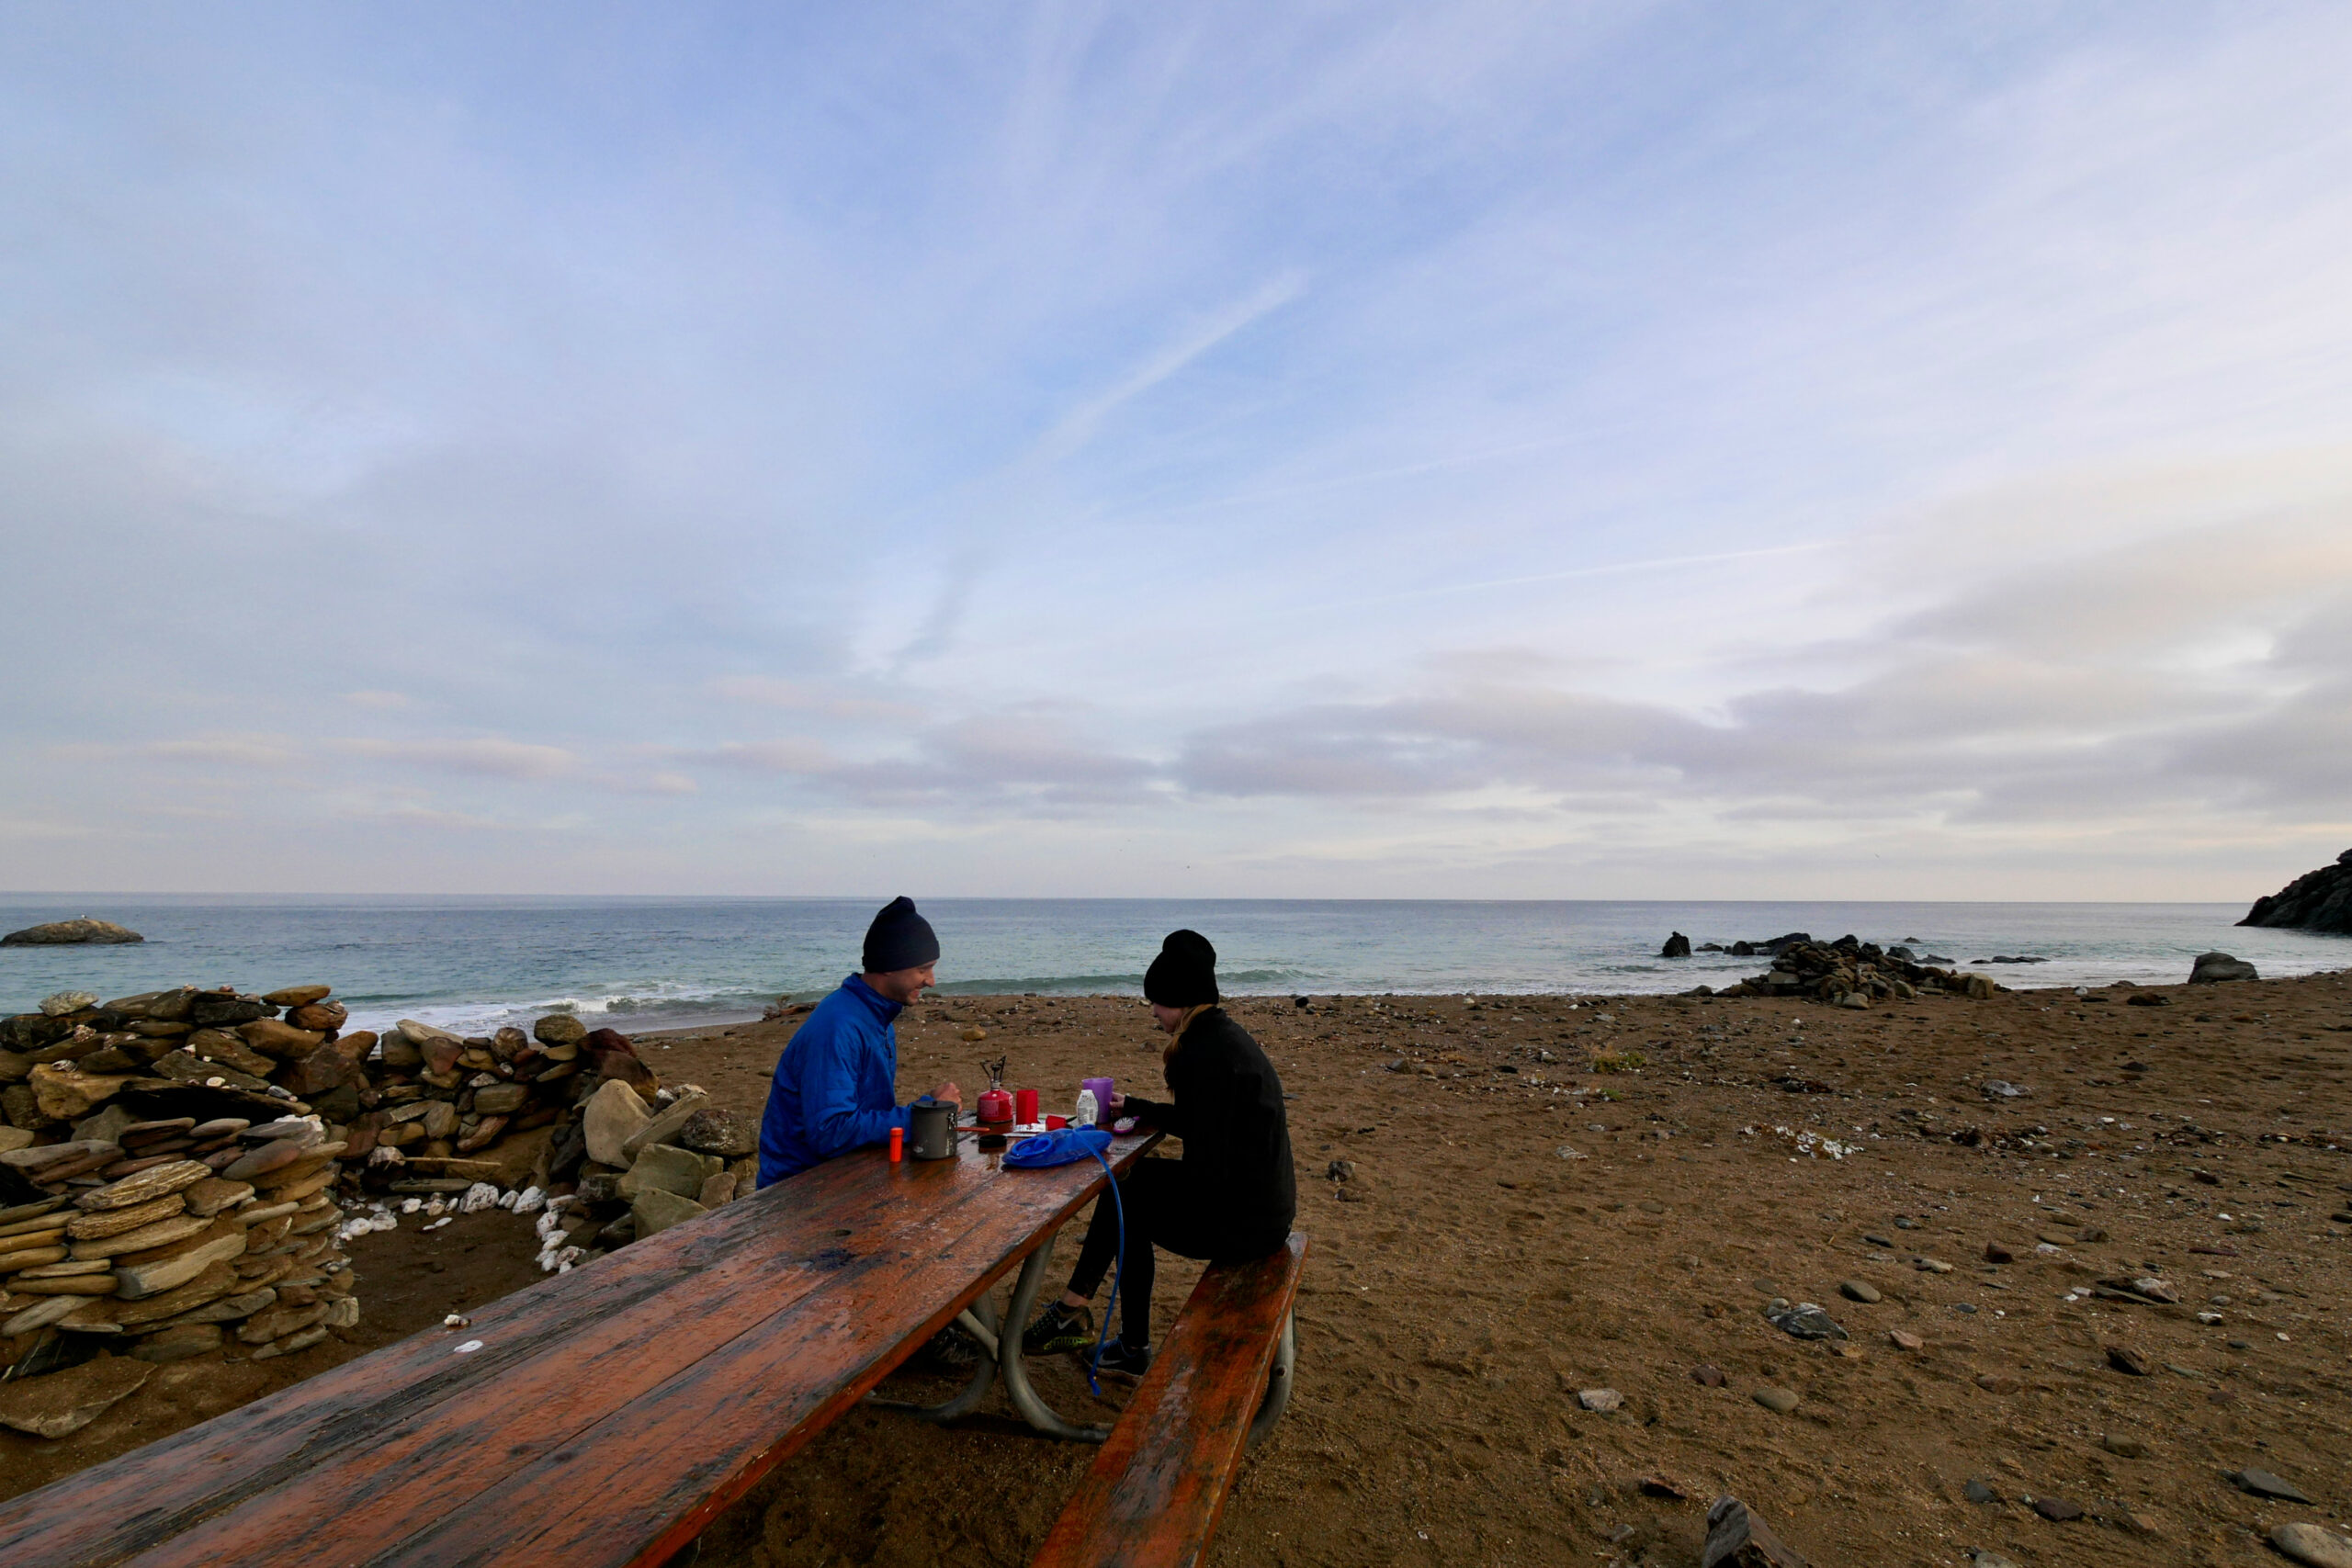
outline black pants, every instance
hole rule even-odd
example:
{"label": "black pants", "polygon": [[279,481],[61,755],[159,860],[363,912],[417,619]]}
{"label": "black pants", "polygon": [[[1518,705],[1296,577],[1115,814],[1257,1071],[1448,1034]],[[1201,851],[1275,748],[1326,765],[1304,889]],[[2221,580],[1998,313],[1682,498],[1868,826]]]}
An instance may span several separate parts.
{"label": "black pants", "polygon": [[1185,1190],[1179,1161],[1148,1159],[1139,1161],[1119,1183],[1119,1201],[1106,1193],[1097,1200],[1069,1291],[1091,1299],[1111,1269],[1118,1247],[1122,1203],[1125,1228],[1125,1247],[1121,1282],[1122,1341],[1139,1348],[1150,1344],[1151,1302],[1155,1275],[1155,1247],[1185,1258],[1216,1261],[1240,1261],[1267,1255],[1284,1244],[1286,1232],[1269,1240],[1236,1234]]}

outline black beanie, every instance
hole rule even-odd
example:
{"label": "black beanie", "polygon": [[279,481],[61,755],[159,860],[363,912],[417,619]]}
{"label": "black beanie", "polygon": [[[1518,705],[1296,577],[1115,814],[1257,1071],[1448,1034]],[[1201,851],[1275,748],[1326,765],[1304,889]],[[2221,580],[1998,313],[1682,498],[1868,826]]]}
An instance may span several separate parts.
{"label": "black beanie", "polygon": [[1213,945],[1204,938],[1192,930],[1177,930],[1164,939],[1162,949],[1148,966],[1143,986],[1148,1001],[1168,1008],[1185,1008],[1218,1002],[1215,971],[1216,957]]}
{"label": "black beanie", "polygon": [[881,909],[871,923],[864,942],[862,966],[864,973],[879,974],[918,967],[937,961],[942,952],[931,924],[918,913],[911,899],[901,895]]}

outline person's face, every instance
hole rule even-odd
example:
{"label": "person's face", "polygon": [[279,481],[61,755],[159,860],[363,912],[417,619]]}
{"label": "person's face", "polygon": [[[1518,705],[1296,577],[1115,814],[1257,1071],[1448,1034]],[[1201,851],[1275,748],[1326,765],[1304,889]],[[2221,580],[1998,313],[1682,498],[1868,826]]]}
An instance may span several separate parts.
{"label": "person's face", "polygon": [[1157,1026],[1161,1032],[1172,1034],[1176,1032],[1188,1010],[1163,1006],[1157,1003],[1150,1003],[1150,1010]]}
{"label": "person's face", "polygon": [[935,963],[914,967],[878,974],[866,978],[868,985],[886,998],[902,1005],[912,1004],[924,989],[935,987]]}

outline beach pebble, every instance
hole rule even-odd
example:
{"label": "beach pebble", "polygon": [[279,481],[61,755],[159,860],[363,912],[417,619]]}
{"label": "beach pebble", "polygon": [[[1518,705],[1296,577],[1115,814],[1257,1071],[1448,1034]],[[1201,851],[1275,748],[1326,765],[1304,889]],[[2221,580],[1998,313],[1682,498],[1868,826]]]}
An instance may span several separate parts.
{"label": "beach pebble", "polygon": [[2014,1255],[2010,1249],[1996,1242],[1988,1242],[1983,1255],[1984,1261],[1995,1264],[2007,1264],[2014,1261]]}
{"label": "beach pebble", "polygon": [[1883,1248],[1891,1248],[1896,1244],[1891,1239],[1879,1235],[1866,1233],[1862,1238],[1865,1244]]}
{"label": "beach pebble", "polygon": [[1804,1339],[1847,1339],[1848,1333],[1831,1319],[1824,1308],[1813,1303],[1801,1303],[1794,1305],[1768,1312],[1767,1318],[1777,1327],[1794,1337]]}
{"label": "beach pebble", "polygon": [[2118,1456],[2136,1460],[2147,1458],[2148,1446],[2143,1440],[2115,1434],[2109,1434],[2102,1437],[2102,1447],[2108,1451]]}
{"label": "beach pebble", "polygon": [[1839,1292],[1849,1300],[1868,1304],[1879,1303],[1883,1299],[1881,1292],[1874,1287],[1864,1281],[1854,1280],[1848,1280],[1840,1282]]}
{"label": "beach pebble", "polygon": [[2293,1484],[2268,1472],[2257,1469],[2250,1468],[2228,1473],[2227,1478],[2240,1489],[2253,1495],[2310,1506],[2312,1500]]}
{"label": "beach pebble", "polygon": [[2035,1497],[2031,1503],[2032,1509],[2043,1518],[2057,1522],[2066,1522],[2081,1518],[2085,1511],[2081,1506],[2066,1499],[2047,1495]]}
{"label": "beach pebble", "polygon": [[1583,1409],[1593,1412],[1611,1412],[1619,1409],[1623,1403],[1623,1394],[1618,1391],[1607,1388],[1590,1388],[1578,1391],[1577,1397]]}
{"label": "beach pebble", "polygon": [[2110,1368],[2130,1376],[2143,1377],[2153,1375],[2154,1369],[2152,1363],[2138,1351],[2123,1346],[2110,1346],[2106,1348],[2105,1356]]}
{"label": "beach pebble", "polygon": [[1971,1479],[1963,1485],[1962,1494],[1964,1498],[1973,1504],[1989,1505],[1999,1501],[1999,1494],[1981,1479]]}
{"label": "beach pebble", "polygon": [[1793,1391],[1785,1387],[1770,1386],[1754,1391],[1752,1397],[1759,1405],[1779,1414],[1788,1414],[1793,1412],[1801,1403],[1800,1396]]}
{"label": "beach pebble", "polygon": [[2013,1560],[1992,1551],[1978,1550],[1971,1554],[1970,1561],[1974,1568],[2020,1568]]}
{"label": "beach pebble", "polygon": [[1693,1368],[1690,1374],[1692,1381],[1702,1387],[1716,1388],[1724,1386],[1726,1381],[1725,1375],[1720,1368],[1709,1362]]}
{"label": "beach pebble", "polygon": [[2352,1540],[2315,1524],[2298,1522],[2282,1524],[2273,1529],[2268,1538],[2272,1546],[2291,1561],[2316,1568],[2352,1568]]}
{"label": "beach pebble", "polygon": [[1899,1349],[1916,1352],[1924,1349],[1924,1341],[1920,1337],[1901,1329],[1888,1331],[1888,1339]]}

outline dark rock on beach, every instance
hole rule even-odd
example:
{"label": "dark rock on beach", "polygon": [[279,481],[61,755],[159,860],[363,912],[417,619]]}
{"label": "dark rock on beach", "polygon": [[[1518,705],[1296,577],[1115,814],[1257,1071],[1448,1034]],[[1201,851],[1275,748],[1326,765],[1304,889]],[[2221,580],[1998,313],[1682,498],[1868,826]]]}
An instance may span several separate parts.
{"label": "dark rock on beach", "polygon": [[1668,959],[1691,957],[1691,945],[1689,938],[1679,931],[1671,933],[1662,949],[1660,956]]}
{"label": "dark rock on beach", "polygon": [[2240,925],[2300,930],[2352,935],[2352,850],[2346,850],[2335,864],[2305,874],[2277,893],[2258,898]]}
{"label": "dark rock on beach", "polygon": [[2188,980],[2189,984],[2211,984],[2235,981],[2251,981],[2260,978],[2256,966],[2226,953],[2215,952],[2203,954],[2195,960]]}
{"label": "dark rock on beach", "polygon": [[74,944],[124,944],[143,942],[143,935],[116,923],[85,917],[77,919],[35,925],[0,936],[0,946],[68,945]]}

